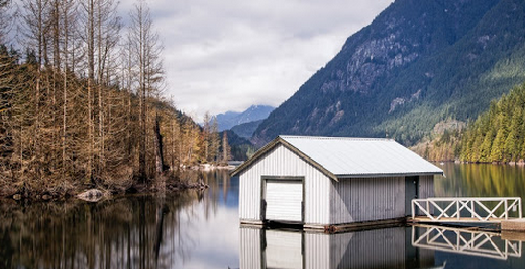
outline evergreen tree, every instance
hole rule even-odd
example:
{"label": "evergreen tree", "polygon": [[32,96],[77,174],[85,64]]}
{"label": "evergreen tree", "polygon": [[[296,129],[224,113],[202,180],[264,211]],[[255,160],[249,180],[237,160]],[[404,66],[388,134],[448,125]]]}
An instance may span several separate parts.
{"label": "evergreen tree", "polygon": [[491,151],[489,161],[494,162],[500,162],[505,161],[504,156],[504,150],[505,136],[504,131],[505,130],[501,129],[497,132],[497,134],[493,142]]}

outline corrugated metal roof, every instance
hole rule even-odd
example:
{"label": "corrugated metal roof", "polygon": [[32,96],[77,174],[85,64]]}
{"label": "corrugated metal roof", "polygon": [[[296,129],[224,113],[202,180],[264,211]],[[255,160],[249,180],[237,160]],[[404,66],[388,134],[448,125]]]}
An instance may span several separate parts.
{"label": "corrugated metal roof", "polygon": [[365,138],[325,137],[297,136],[280,136],[280,138],[306,155],[312,160],[339,178],[352,177],[366,177],[379,176],[402,175],[443,174],[441,169],[428,162],[414,152],[391,139]]}

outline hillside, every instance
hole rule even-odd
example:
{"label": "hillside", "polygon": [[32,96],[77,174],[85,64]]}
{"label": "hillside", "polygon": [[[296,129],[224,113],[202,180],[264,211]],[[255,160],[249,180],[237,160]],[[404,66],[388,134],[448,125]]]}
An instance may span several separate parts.
{"label": "hillside", "polygon": [[525,84],[513,88],[508,94],[504,94],[498,101],[491,102],[490,108],[479,116],[475,122],[471,122],[466,128],[461,128],[463,127],[446,129],[440,133],[435,132],[431,140],[427,140],[411,148],[428,160],[435,161],[460,161],[470,163],[514,163],[519,162],[523,164],[525,155],[525,122],[523,116],[525,113]]}
{"label": "hillside", "polygon": [[254,121],[241,124],[233,126],[230,130],[236,134],[240,137],[249,139],[253,134],[257,128],[263,121],[264,120],[257,120],[259,121]]}
{"label": "hillside", "polygon": [[501,99],[497,102],[492,103],[489,110],[482,114],[478,119],[462,136],[460,160],[467,162],[497,162],[502,163],[523,161],[525,154],[525,140],[523,135],[525,132],[525,123],[523,117],[525,110],[525,83],[522,86],[516,87],[507,95],[503,95]]}
{"label": "hillside", "polygon": [[228,111],[223,114],[216,115],[219,131],[228,130],[237,125],[238,125],[250,122],[262,120],[266,119],[275,108],[275,107],[264,105],[253,105],[241,112],[232,111]]}
{"label": "hillside", "polygon": [[281,134],[392,137],[406,145],[412,145],[431,132],[435,125],[447,119],[452,119],[464,122],[475,117],[488,108],[491,100],[499,97],[515,85],[525,81],[525,4],[523,0],[450,0],[432,1],[398,0],[382,12],[372,23],[347,39],[341,50],[335,57],[303,84],[295,94],[272,112],[269,117],[259,126],[251,140],[257,145],[261,145]]}

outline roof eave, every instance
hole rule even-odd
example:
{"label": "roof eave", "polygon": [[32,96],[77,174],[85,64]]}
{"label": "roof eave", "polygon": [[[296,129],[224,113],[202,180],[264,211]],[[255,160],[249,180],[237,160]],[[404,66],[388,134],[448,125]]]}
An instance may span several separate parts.
{"label": "roof eave", "polygon": [[265,146],[260,149],[248,160],[242,164],[230,173],[230,176],[235,176],[239,174],[244,170],[254,163],[260,156],[266,153],[272,149],[278,144],[280,143],[287,148],[298,155],[302,159],[309,164],[316,168],[328,177],[338,182],[338,177],[318,163],[313,160],[307,155],[289,143],[284,139],[279,136],[273,140]]}
{"label": "roof eave", "polygon": [[271,149],[281,140],[283,140],[279,137],[277,137],[266,145],[261,148],[254,153],[254,154],[251,158],[244,162],[230,173],[231,177],[235,176],[239,174],[248,167],[256,161],[259,157],[267,152]]}
{"label": "roof eave", "polygon": [[363,178],[368,178],[389,177],[416,176],[437,175],[444,175],[444,173],[442,172],[414,172],[412,173],[386,173],[366,174],[339,174],[335,176],[340,179]]}

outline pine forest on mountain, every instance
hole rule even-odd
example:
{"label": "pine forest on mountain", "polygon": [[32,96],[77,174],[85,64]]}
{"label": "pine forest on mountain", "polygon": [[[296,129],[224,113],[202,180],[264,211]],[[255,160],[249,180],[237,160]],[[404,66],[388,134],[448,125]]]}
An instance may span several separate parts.
{"label": "pine forest on mountain", "polygon": [[83,189],[95,187],[113,192],[122,192],[141,187],[158,188],[168,185],[180,186],[184,182],[183,170],[202,163],[225,164],[231,157],[227,134],[221,135],[210,119],[201,128],[176,108],[171,100],[162,95],[166,87],[162,58],[162,48],[146,3],[138,0],[129,14],[129,25],[123,25],[123,19],[115,12],[118,2],[113,0],[22,0],[18,5],[8,0],[0,0],[0,187],[0,196],[34,196],[59,197],[71,195]]}
{"label": "pine forest on mountain", "polygon": [[452,161],[456,160],[469,163],[519,163],[524,164],[525,154],[525,83],[512,89],[509,94],[504,95],[497,101],[491,102],[490,109],[482,114],[478,119],[467,126],[467,128],[446,130],[442,133],[435,136],[433,140],[428,142],[417,145],[414,150],[419,153],[427,159],[437,161]]}

